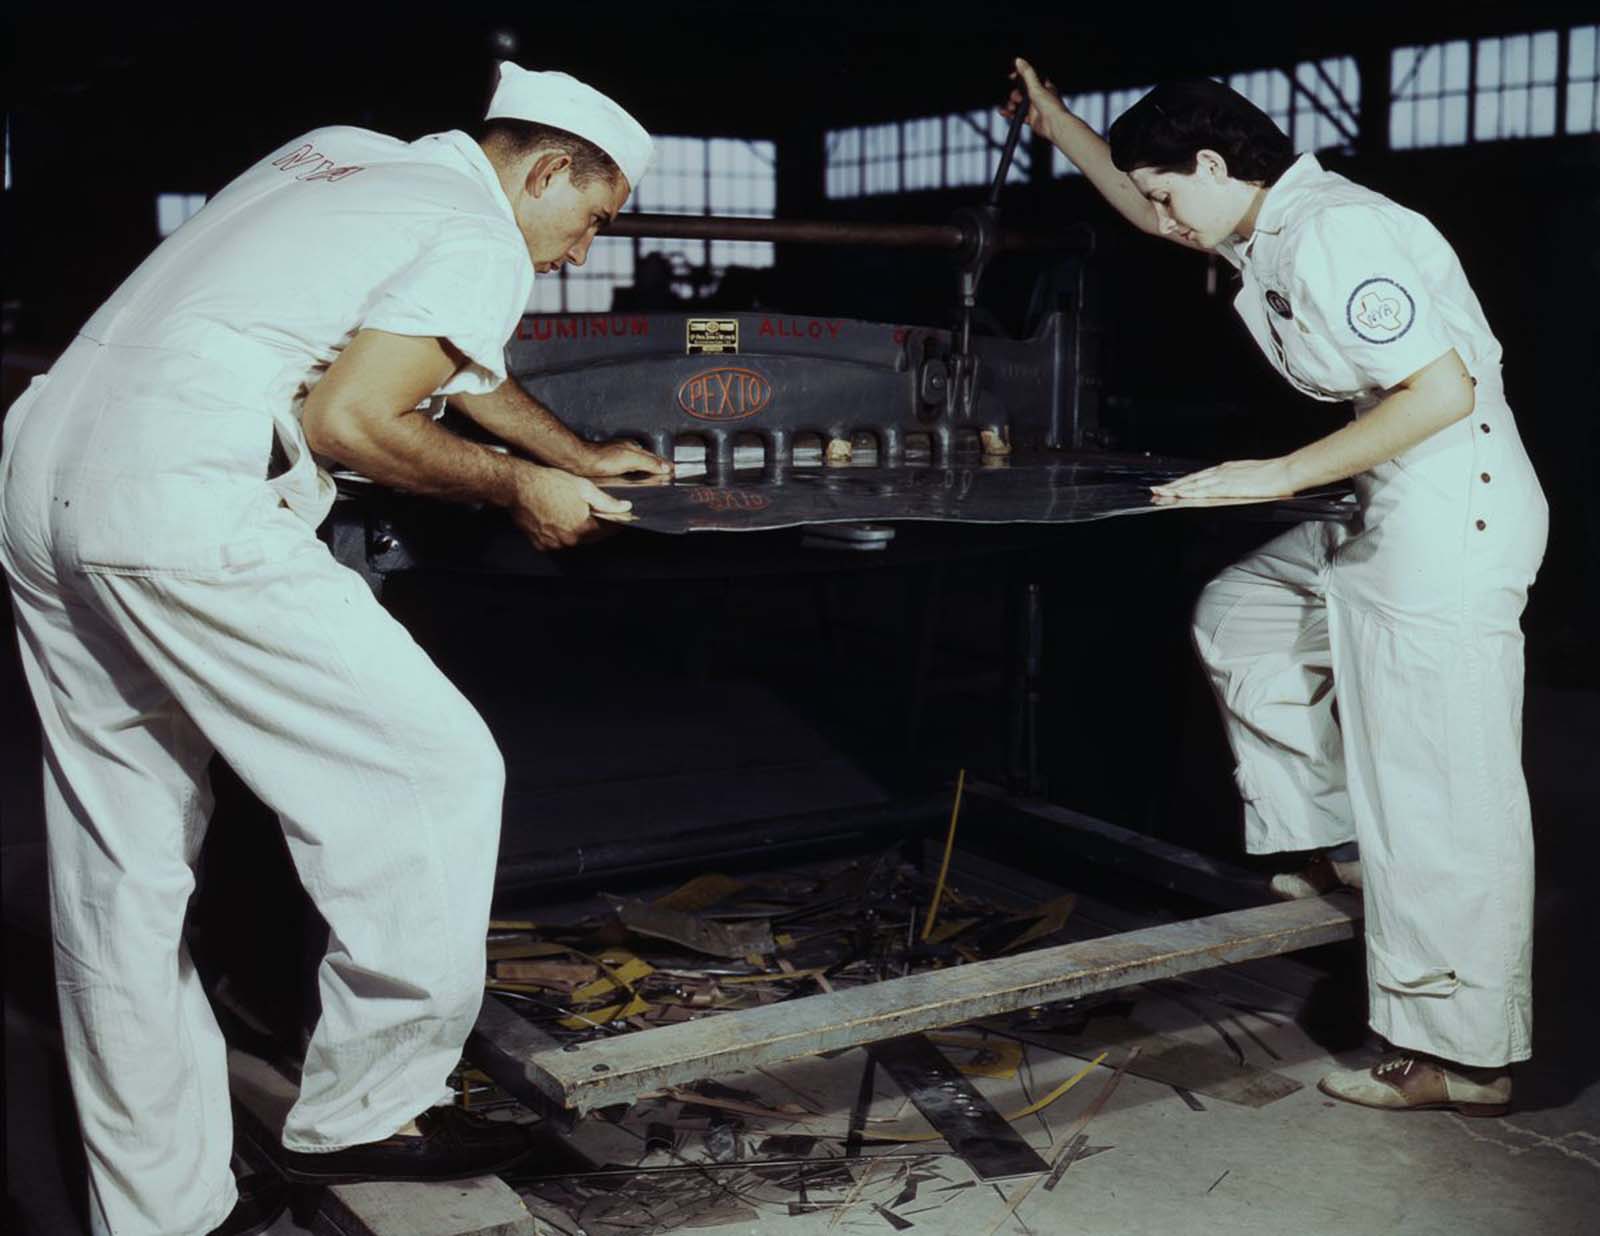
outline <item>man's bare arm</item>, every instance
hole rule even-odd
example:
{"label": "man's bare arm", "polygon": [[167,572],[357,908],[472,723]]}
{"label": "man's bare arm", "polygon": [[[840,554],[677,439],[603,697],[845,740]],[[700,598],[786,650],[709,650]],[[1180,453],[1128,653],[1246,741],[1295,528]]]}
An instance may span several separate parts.
{"label": "man's bare arm", "polygon": [[514,492],[514,460],[441,429],[419,406],[458,369],[460,361],[439,339],[365,330],[358,333],[306,397],[300,418],[312,450],[341,462],[377,482],[414,493],[462,501],[510,506]]}
{"label": "man's bare arm", "polygon": [[572,433],[553,412],[510,377],[489,394],[451,396],[451,402],[475,422],[507,444],[551,466],[585,476],[618,476],[632,472],[670,476],[671,464],[629,442],[592,444]]}
{"label": "man's bare arm", "polygon": [[466,502],[483,502],[507,508],[518,524],[541,549],[571,545],[598,530],[592,515],[625,513],[632,505],[604,493],[589,481],[490,450],[443,429],[418,408],[459,366],[461,358],[438,339],[366,330],[360,331],[308,394],[300,416],[311,449],[355,469],[376,482],[409,492]]}

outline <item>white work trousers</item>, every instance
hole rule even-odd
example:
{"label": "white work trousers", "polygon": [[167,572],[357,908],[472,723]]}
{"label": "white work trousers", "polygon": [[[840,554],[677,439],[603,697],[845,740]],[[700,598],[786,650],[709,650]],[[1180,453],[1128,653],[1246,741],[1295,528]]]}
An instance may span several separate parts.
{"label": "white work trousers", "polygon": [[1533,862],[1529,807],[1521,766],[1523,643],[1519,620],[1545,545],[1548,510],[1502,397],[1480,387],[1476,411],[1405,455],[1356,479],[1362,522],[1301,524],[1225,571],[1204,590],[1195,614],[1193,636],[1221,707],[1244,807],[1247,849],[1254,853],[1325,848],[1357,839],[1363,866],[1370,1024],[1393,1044],[1469,1065],[1497,1067],[1530,1055]]}
{"label": "white work trousers", "polygon": [[[439,1099],[481,1002],[487,917],[497,848],[505,769],[483,721],[354,573],[338,565],[265,476],[271,422],[239,407],[206,407],[187,358],[140,358],[81,339],[8,415],[0,474],[0,549],[11,589],[25,669],[42,723],[56,977],[68,1069],[88,1154],[91,1211],[98,1231],[118,1236],[201,1236],[225,1218],[235,1199],[228,1078],[223,1041],[183,943],[184,917],[210,809],[207,761],[218,750],[279,818],[299,876],[331,930],[318,978],[321,1007],[283,1143],[313,1153],[383,1138]],[[289,484],[303,482],[311,465],[306,455]]]}

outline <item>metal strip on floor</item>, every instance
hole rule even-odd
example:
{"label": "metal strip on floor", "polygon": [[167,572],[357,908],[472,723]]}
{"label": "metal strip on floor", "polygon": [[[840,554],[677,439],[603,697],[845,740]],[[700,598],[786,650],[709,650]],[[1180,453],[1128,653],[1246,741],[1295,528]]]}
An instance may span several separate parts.
{"label": "metal strip on floor", "polygon": [[929,1039],[921,1035],[910,1035],[869,1045],[868,1050],[876,1062],[895,1080],[935,1131],[941,1133],[954,1152],[970,1166],[979,1180],[986,1182],[1032,1176],[1048,1171],[1049,1164]]}

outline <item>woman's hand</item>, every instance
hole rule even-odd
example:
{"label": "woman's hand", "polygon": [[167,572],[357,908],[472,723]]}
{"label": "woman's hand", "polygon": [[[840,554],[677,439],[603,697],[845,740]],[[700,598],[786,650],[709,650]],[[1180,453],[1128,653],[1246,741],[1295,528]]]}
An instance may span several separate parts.
{"label": "woman's hand", "polygon": [[1056,121],[1069,115],[1053,84],[1046,80],[1041,80],[1031,65],[1020,57],[1015,60],[1015,69],[1012,75],[1013,81],[1020,79],[1020,85],[1013,88],[1001,114],[1010,120],[1025,100],[1028,104],[1026,123],[1036,132],[1052,142],[1057,128]]}
{"label": "woman's hand", "polygon": [[1157,501],[1188,499],[1262,499],[1291,496],[1296,488],[1286,461],[1281,459],[1247,460],[1225,462],[1152,487]]}

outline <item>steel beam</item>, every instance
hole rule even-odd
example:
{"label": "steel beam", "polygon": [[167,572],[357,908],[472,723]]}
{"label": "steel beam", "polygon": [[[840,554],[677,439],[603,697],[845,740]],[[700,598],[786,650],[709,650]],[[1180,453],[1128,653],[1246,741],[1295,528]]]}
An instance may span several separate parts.
{"label": "steel beam", "polygon": [[[697,216],[636,212],[619,214],[605,230],[607,236],[709,240],[763,241],[790,244],[812,244],[939,249],[958,253],[975,243],[969,229],[957,223],[931,223],[803,220],[718,216]],[[1082,229],[1064,229],[1058,232],[1038,234],[1001,231],[996,238],[996,248],[1005,251],[1036,250],[1076,250],[1092,248],[1092,241]]]}

